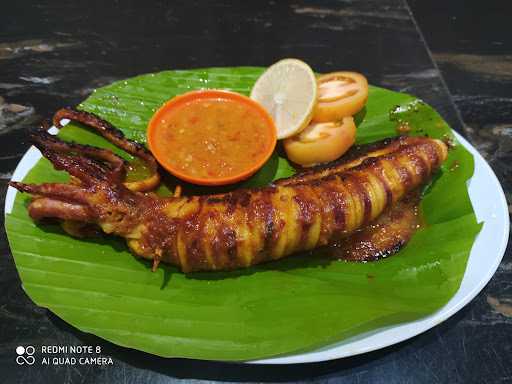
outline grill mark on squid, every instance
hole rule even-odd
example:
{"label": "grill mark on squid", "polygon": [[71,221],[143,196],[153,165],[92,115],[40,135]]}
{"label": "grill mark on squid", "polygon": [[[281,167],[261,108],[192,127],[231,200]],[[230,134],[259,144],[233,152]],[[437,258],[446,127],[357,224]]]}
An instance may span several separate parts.
{"label": "grill mark on squid", "polygon": [[392,161],[392,162],[400,180],[400,184],[402,185],[402,189],[409,189],[410,187],[413,183],[413,179],[407,167],[401,164],[403,163],[397,159],[396,159]]}
{"label": "grill mark on squid", "polygon": [[425,147],[424,152],[427,157],[427,162],[426,162],[429,167],[429,172],[431,172],[433,167],[434,168],[438,167],[441,163],[440,158],[438,152],[434,150],[435,149],[429,146],[423,146]]}
{"label": "grill mark on squid", "polygon": [[334,223],[336,227],[338,232],[344,231],[345,227],[345,216],[346,198],[345,194],[337,185],[335,186],[331,185],[334,183],[329,183],[326,189],[325,195],[327,198],[327,204],[329,208],[332,212]]}
{"label": "grill mark on squid", "polygon": [[356,197],[358,199],[362,206],[363,211],[362,220],[359,221],[360,225],[367,223],[371,220],[372,207],[372,203],[370,195],[367,189],[364,185],[364,183],[368,183],[368,180],[358,172],[349,172],[346,176],[345,180],[350,182],[351,189]]}
{"label": "grill mark on squid", "polygon": [[302,189],[293,198],[295,203],[298,207],[298,220],[300,224],[300,228],[301,232],[300,237],[300,243],[306,243],[308,239],[309,232],[313,223],[316,212],[314,204],[311,200],[310,196]]}
{"label": "grill mark on squid", "polygon": [[417,154],[411,154],[410,156],[411,164],[415,167],[416,175],[414,175],[419,177],[419,179],[423,179],[426,178],[429,173],[429,168],[426,162],[423,158],[423,157]]}
{"label": "grill mark on squid", "polygon": [[383,173],[383,168],[381,167],[377,167],[373,168],[370,168],[369,171],[380,183],[385,193],[385,206],[389,206],[393,201],[393,195],[390,185],[389,187],[389,182],[386,178]]}
{"label": "grill mark on squid", "polygon": [[271,200],[272,194],[262,194],[262,204],[263,202],[262,210],[262,214],[264,230],[263,235],[264,243],[263,250],[270,250],[273,245],[273,236],[275,227],[274,220],[274,208]]}

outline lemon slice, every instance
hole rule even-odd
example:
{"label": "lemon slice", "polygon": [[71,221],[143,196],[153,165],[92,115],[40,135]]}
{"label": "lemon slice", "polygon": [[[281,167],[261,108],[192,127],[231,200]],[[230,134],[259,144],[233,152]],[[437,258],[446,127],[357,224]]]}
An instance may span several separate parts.
{"label": "lemon slice", "polygon": [[300,132],[308,125],[312,118],[317,99],[317,84],[314,72],[307,64],[300,60],[296,59],[283,59],[269,67],[258,79],[254,85],[251,92],[250,97],[261,104],[269,113],[273,117],[277,130],[277,139],[283,139],[292,136]]}

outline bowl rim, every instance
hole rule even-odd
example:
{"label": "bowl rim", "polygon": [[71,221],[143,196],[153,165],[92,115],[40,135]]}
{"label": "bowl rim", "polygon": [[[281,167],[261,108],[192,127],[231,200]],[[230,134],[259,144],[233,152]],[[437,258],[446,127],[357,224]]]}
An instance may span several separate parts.
{"label": "bowl rim", "polygon": [[[187,182],[194,184],[210,186],[217,186],[231,184],[247,179],[255,173],[266,163],[273,153],[277,143],[277,129],[273,119],[264,107],[252,99],[244,95],[232,91],[216,89],[202,89],[192,91],[173,97],[162,105],[153,115],[148,123],[146,132],[148,147],[160,165],[166,170],[178,178]],[[240,172],[230,176],[218,178],[207,178],[195,177],[180,170],[165,161],[156,149],[156,138],[158,131],[162,128],[161,121],[164,114],[168,113],[169,110],[181,106],[186,103],[198,100],[209,100],[207,99],[228,100],[235,101],[250,107],[264,118],[268,132],[269,145],[264,153],[248,168]]]}

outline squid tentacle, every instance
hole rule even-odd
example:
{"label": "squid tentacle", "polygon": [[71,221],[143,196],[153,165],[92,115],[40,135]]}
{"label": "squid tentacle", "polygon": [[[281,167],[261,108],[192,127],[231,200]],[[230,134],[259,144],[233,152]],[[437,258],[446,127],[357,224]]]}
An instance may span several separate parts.
{"label": "squid tentacle", "polygon": [[106,121],[92,113],[81,111],[68,107],[60,109],[56,112],[53,118],[54,125],[59,128],[62,127],[61,120],[66,119],[81,123],[95,130],[111,143],[124,150],[128,153],[144,161],[150,172],[150,176],[143,180],[131,182],[125,182],[124,185],[129,189],[133,191],[148,191],[157,187],[160,182],[160,177],[158,171],[158,164],[152,154],[142,145],[134,141],[127,139],[122,131],[116,128]]}
{"label": "squid tentacle", "polygon": [[79,186],[68,184],[53,183],[35,184],[29,184],[11,181],[9,185],[23,192],[32,194],[33,198],[28,207],[29,214],[34,220],[38,220],[46,218],[55,218],[67,221],[73,221],[85,223],[94,223],[98,218],[91,206],[87,190]]}
{"label": "squid tentacle", "polygon": [[51,217],[67,221],[76,221],[84,223],[94,223],[97,218],[93,211],[86,205],[69,202],[46,197],[42,197],[34,200],[29,206],[29,215],[36,220],[48,217]]}
{"label": "squid tentacle", "polygon": [[[98,172],[109,178],[113,182],[121,182],[126,174],[125,163],[123,159],[107,149],[99,148],[87,145],[66,142],[53,135],[41,130],[36,130],[31,135],[31,141],[43,154],[52,152],[67,155],[75,156],[83,160],[83,164],[93,168]],[[101,164],[90,159],[98,160],[105,163],[109,168],[108,170]]]}
{"label": "squid tentacle", "polygon": [[33,184],[11,181],[9,185],[22,192],[28,193],[34,196],[47,197],[64,201],[75,202],[81,204],[88,204],[89,202],[87,195],[87,190],[81,187],[75,185],[69,184],[53,183]]}
{"label": "squid tentacle", "polygon": [[99,181],[107,181],[108,179],[105,170],[97,164],[92,163],[92,161],[86,158],[82,158],[75,156],[64,154],[42,147],[40,149],[44,157],[51,161],[55,169],[60,170],[65,170],[71,175],[79,179],[81,183],[88,185],[94,184]]}

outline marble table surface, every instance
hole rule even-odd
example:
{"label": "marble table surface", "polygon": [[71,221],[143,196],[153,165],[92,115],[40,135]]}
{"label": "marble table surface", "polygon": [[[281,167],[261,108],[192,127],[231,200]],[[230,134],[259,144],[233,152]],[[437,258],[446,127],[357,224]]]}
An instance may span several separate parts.
{"label": "marble table surface", "polygon": [[[491,164],[503,185],[509,202],[512,196],[512,43],[509,18],[511,7],[499,1],[467,2],[381,0],[232,2],[228,1],[148,2],[42,2],[18,0],[4,4],[0,16],[0,194],[2,207],[8,182],[16,165],[29,146],[27,131],[61,106],[77,104],[98,87],[134,75],[168,69],[216,66],[258,65],[265,66],[283,57],[299,57],[320,72],[352,68],[366,74],[371,83],[416,95],[435,107],[454,129],[469,139]],[[160,358],[113,345],[94,336],[77,331],[45,309],[34,305],[22,289],[2,225],[0,236],[0,381],[7,383],[121,383],[192,381],[200,380],[239,381],[377,383],[451,383],[512,382],[512,254],[510,246],[495,276],[478,297],[447,321],[423,334],[394,346],[360,356],[313,364],[274,366],[261,366]],[[99,345],[115,364],[106,367],[74,366],[18,366],[15,361],[17,345]]]}

